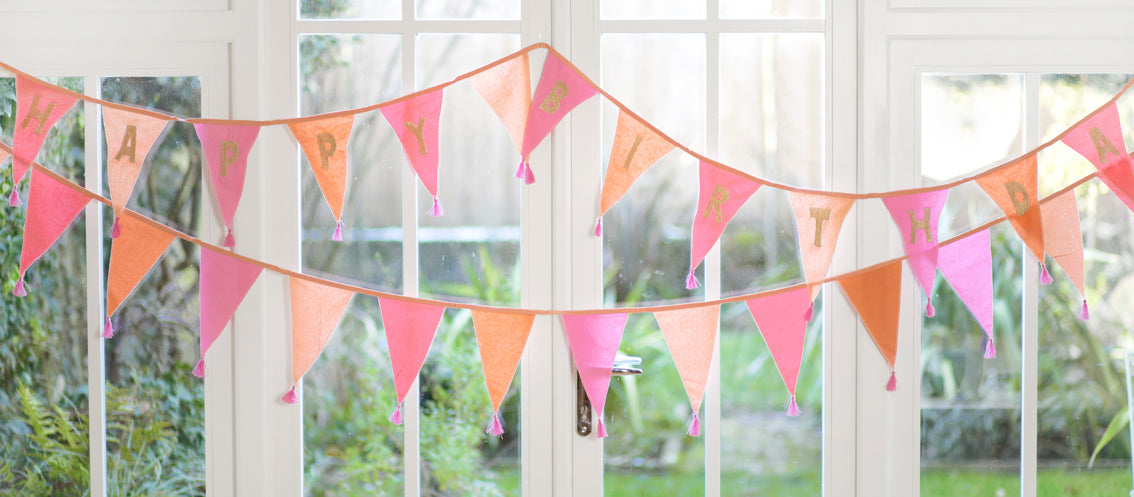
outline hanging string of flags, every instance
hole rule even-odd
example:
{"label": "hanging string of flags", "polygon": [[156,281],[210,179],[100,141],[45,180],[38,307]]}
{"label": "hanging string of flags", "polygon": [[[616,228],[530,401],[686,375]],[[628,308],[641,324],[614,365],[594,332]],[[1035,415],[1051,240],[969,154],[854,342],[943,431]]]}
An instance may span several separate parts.
{"label": "hanging string of flags", "polygon": [[[92,199],[114,208],[104,339],[113,337],[112,317],[176,238],[200,245],[200,360],[192,372],[203,378],[207,352],[264,269],[287,276],[291,295],[293,372],[283,402],[298,403],[297,385],[326,345],[355,294],[377,297],[388,340],[397,400],[390,422],[401,423],[404,397],[419,373],[445,308],[470,309],[493,413],[487,432],[496,436],[503,433],[499,410],[537,315],[559,315],[584,387],[598,415],[597,435],[606,436],[602,415],[613,363],[629,313],[653,313],[679,372],[692,408],[689,435],[700,434],[699,412],[709,372],[722,304],[745,302],[766,343],[790,396],[788,415],[800,414],[795,398],[807,322],[813,318],[813,302],[824,282],[838,282],[891,371],[886,390],[895,391],[902,260],[906,261],[926,295],[925,316],[933,316],[932,285],[937,271],[952,286],[986,334],[984,357],[995,358],[990,227],[1007,219],[1042,267],[1041,283],[1051,283],[1044,256],[1052,256],[1084,296],[1079,317],[1089,319],[1083,272],[1083,245],[1074,188],[1098,176],[1130,209],[1134,209],[1134,177],[1115,102],[1132,85],[1054,139],[1019,157],[972,177],[931,188],[867,194],[815,191],[769,182],[712,160],[678,143],[620,103],[549,46],[538,43],[446,83],[384,103],[336,113],[273,121],[245,121],[188,119],[88,97],[42,82],[3,63],[0,67],[16,74],[17,112],[12,146],[0,144],[0,165],[11,155],[14,187],[8,205],[22,206],[17,187],[30,168],[31,174],[16,296],[27,295],[26,272],[55,242]],[[602,235],[602,216],[661,158],[676,149],[699,159],[699,196],[691,227],[691,255],[686,276],[687,289],[699,286],[694,272],[741,206],[762,186],[788,191],[795,216],[805,282],[796,286],[702,302],[638,308],[570,310],[504,308],[409,297],[357,287],[294,272],[237,253],[231,224],[243,191],[249,154],[263,126],[285,125],[303,151],[337,224],[333,239],[341,242],[347,175],[347,149],[355,114],[379,110],[399,139],[411,168],[434,199],[431,216],[443,215],[438,187],[440,124],[444,88],[468,79],[508,130],[520,156],[515,176],[529,184],[535,181],[529,155],[573,108],[599,94],[621,109],[595,221],[595,236]],[[192,123],[201,141],[210,179],[226,228],[223,247],[192,237],[125,208],[144,163],[172,120]],[[80,99],[100,104],[108,145],[109,199],[73,183],[34,161],[49,130]],[[853,204],[866,199],[882,199],[901,234],[906,255],[845,274],[828,276],[840,229]],[[939,239],[938,223],[950,189],[970,180],[976,182],[1004,212],[1004,216],[948,240]],[[1036,153],[1061,141],[1084,156],[1097,170],[1048,197],[1038,197]],[[547,56],[533,96],[530,81],[529,52],[546,48]]]}

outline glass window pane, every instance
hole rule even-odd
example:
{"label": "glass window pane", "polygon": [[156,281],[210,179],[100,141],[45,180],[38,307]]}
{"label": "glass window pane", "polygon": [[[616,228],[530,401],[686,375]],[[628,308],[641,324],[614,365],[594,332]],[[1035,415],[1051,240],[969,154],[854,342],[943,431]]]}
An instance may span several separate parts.
{"label": "glass window pane", "polygon": [[482,20],[511,20],[520,18],[520,0],[481,0],[475,1],[451,0],[416,0],[417,10],[417,19],[459,19]]}
{"label": "glass window pane", "polygon": [[385,20],[400,20],[402,15],[402,3],[397,1],[338,0],[300,0],[300,19],[362,19]]}
{"label": "glass window pane", "polygon": [[639,20],[662,19],[706,19],[706,0],[601,0],[600,9],[600,17],[604,20]]}
{"label": "glass window pane", "polygon": [[720,19],[820,19],[825,17],[825,2],[821,0],[720,0]]}

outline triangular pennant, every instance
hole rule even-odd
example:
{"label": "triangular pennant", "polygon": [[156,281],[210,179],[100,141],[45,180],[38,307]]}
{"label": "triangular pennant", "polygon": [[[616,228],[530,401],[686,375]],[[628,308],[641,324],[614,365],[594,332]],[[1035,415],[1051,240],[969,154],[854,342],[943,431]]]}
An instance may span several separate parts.
{"label": "triangular pennant", "polygon": [[986,229],[944,246],[940,248],[938,266],[943,276],[970,311],[987,335],[988,339],[985,350],[985,358],[995,357],[995,347],[993,343],[993,283],[990,232]]}
{"label": "triangular pennant", "polygon": [[519,152],[522,148],[527,117],[532,100],[529,60],[529,56],[525,53],[469,78],[470,83],[489,105],[505,126]]}
{"label": "triangular pennant", "polygon": [[127,211],[116,220],[122,224],[122,236],[112,241],[109,268],[107,275],[106,299],[106,326],[102,337],[107,338],[114,336],[110,323],[110,318],[134,290],[174,240],[175,236],[171,233],[145,222],[135,213]]}
{"label": "triangular pennant", "polygon": [[493,435],[500,435],[504,432],[500,421],[499,410],[516,371],[532,326],[535,315],[529,314],[472,310],[471,313],[485,380],[494,414],[488,432]]}
{"label": "triangular pennant", "polygon": [[887,390],[892,391],[896,389],[896,379],[894,373],[898,341],[898,329],[901,300],[901,267],[899,262],[893,261],[871,270],[840,278],[838,282],[865,326],[874,343],[891,369],[891,377],[886,386]]}
{"label": "triangular pennant", "polygon": [[637,179],[656,162],[675,148],[675,144],[654,131],[644,123],[622,109],[618,118],[615,137],[602,188],[598,221],[596,225],[596,236],[601,235],[601,218],[628,190]]}
{"label": "triangular pennant", "polygon": [[628,317],[626,313],[561,315],[573,358],[585,390],[597,416],[597,436],[601,438],[606,436],[603,414],[614,362]]}
{"label": "triangular pennant", "polygon": [[1134,172],[1131,161],[1127,153],[1116,103],[1114,101],[1067,132],[1062,141],[1088,159],[1099,170],[1099,177],[1129,209],[1134,210]]}
{"label": "triangular pennant", "polygon": [[438,196],[439,139],[440,117],[444,90],[438,89],[431,92],[417,95],[395,103],[381,107],[380,111],[394,130],[400,141],[408,159],[421,182],[434,199],[434,203],[429,215],[436,216],[443,215]]}
{"label": "triangular pennant", "polygon": [[262,271],[262,267],[202,246],[200,254],[200,337],[201,359],[193,370],[193,374],[199,377],[204,377],[204,357],[208,350],[222,332]]}
{"label": "triangular pennant", "polygon": [[312,171],[337,224],[334,238],[341,242],[342,218],[347,180],[347,158],[349,147],[349,140],[354,120],[354,114],[343,115],[311,121],[294,122],[287,125],[306,155]]}
{"label": "triangular pennant", "polygon": [[51,247],[90,201],[90,197],[38,169],[32,169],[27,210],[23,231],[19,276],[14,292],[16,296],[26,295],[24,277],[29,267]]}
{"label": "triangular pennant", "polygon": [[444,306],[387,298],[379,298],[380,309],[387,340],[394,377],[397,402],[398,406],[390,420],[396,424],[401,424],[401,405],[411,386],[417,378],[425,359],[445,308]]}
{"label": "triangular pennant", "polygon": [[[796,216],[799,245],[806,281],[810,283],[824,279],[829,270],[843,222],[854,202],[854,198],[797,192],[789,192],[790,200]],[[814,299],[820,289],[820,285],[812,285],[809,293],[810,299]]]}
{"label": "triangular pennant", "polygon": [[762,184],[701,161],[699,175],[700,187],[697,208],[694,214],[691,239],[691,255],[689,269],[686,279],[686,289],[692,289],[699,286],[693,272],[723,233],[728,223],[740,208],[757,190]]}
{"label": "triangular pennant", "polygon": [[718,328],[720,304],[668,311],[659,311],[654,314],[680,376],[692,408],[692,422],[698,426],[698,430],[691,430],[690,434],[695,436],[699,434],[699,422],[698,413],[702,404],[711,366]]}
{"label": "triangular pennant", "polygon": [[296,386],[318,357],[339,323],[355,292],[306,280],[302,278],[290,277],[289,281],[291,305],[292,345],[292,387],[283,397],[284,402],[297,403],[295,391]]}
{"label": "triangular pennant", "polygon": [[524,136],[521,148],[521,163],[515,175],[519,178],[524,178],[527,183],[534,183],[534,176],[528,163],[529,156],[558,123],[574,108],[597,93],[596,89],[592,86],[566,62],[553,53],[549,53],[545,60],[539,81],[527,115]]}
{"label": "triangular pennant", "polygon": [[245,125],[196,123],[194,126],[203,148],[211,184],[215,193],[227,231],[224,246],[231,249],[236,244],[232,235],[232,222],[242,195],[246,173],[248,157],[260,130],[260,125]]}
{"label": "triangular pennant", "polygon": [[1049,199],[1041,205],[1046,252],[1056,261],[1083,296],[1083,301],[1080,313],[1081,319],[1087,319],[1089,315],[1085,292],[1084,263],[1084,252],[1079,214],[1074,190],[1070,190]]}
{"label": "triangular pennant", "polygon": [[811,295],[807,286],[800,286],[795,289],[746,300],[747,305],[768,348],[791,397],[788,415],[799,415],[798,406],[795,401],[798,376],[802,359],[807,321],[805,314],[811,304]]}
{"label": "triangular pennant", "polygon": [[977,183],[1002,210],[1017,233],[1040,263],[1044,263],[1044,243],[1041,216],[1041,211],[1038,207],[1038,196],[1036,155],[1032,154],[1004,168],[976,178]]}
{"label": "triangular pennant", "polygon": [[169,120],[103,105],[102,110],[107,149],[107,164],[109,192],[116,218],[115,227],[111,229],[112,238],[117,238],[121,232],[121,226],[117,221],[117,217],[121,216],[131,196],[141,170],[151,151],[154,144],[167,128]]}
{"label": "triangular pennant", "polygon": [[17,75],[16,80],[17,108],[12,141],[13,167],[12,165],[13,193],[9,200],[9,206],[20,205],[16,188],[37,156],[49,131],[53,128],[57,121],[73,107],[77,99],[74,95],[59,88],[22,75]]}
{"label": "triangular pennant", "polygon": [[935,278],[939,247],[938,230],[939,221],[949,190],[939,189],[930,191],[891,197],[883,197],[883,201],[902,234],[902,244],[908,256],[908,262],[927,298],[926,316],[932,317],[935,312],[932,303],[932,290]]}
{"label": "triangular pennant", "polygon": [[0,166],[2,166],[5,161],[9,158],[11,154],[6,150],[4,150],[0,149]]}

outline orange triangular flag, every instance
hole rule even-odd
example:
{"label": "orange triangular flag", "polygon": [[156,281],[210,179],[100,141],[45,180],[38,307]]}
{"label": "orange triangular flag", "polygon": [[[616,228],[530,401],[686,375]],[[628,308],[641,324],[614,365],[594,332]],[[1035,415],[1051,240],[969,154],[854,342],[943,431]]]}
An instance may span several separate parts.
{"label": "orange triangular flag", "polygon": [[471,84],[490,106],[506,127],[518,151],[521,149],[532,97],[529,61],[529,56],[525,53],[469,78]]}
{"label": "orange triangular flag", "polygon": [[117,238],[121,233],[121,226],[116,219],[121,215],[131,196],[144,163],[148,158],[153,146],[167,128],[168,120],[103,105],[102,109],[107,148],[108,187],[116,220],[111,230],[111,238]]}
{"label": "orange triangular flag", "polygon": [[285,402],[294,404],[298,401],[295,389],[300,380],[316,360],[336,328],[355,292],[317,283],[292,276],[290,282],[293,369],[292,374],[293,383],[291,389],[282,398]]}
{"label": "orange triangular flag", "polygon": [[1084,255],[1080,220],[1074,191],[1070,190],[1049,199],[1042,204],[1042,221],[1047,253],[1057,262],[1084,298],[1079,317],[1085,320],[1089,318],[1085,292],[1084,263],[1083,259]]}
{"label": "orange triangular flag", "polygon": [[891,261],[871,270],[838,279],[838,282],[862,321],[877,348],[891,368],[891,377],[886,390],[894,391],[896,384],[894,373],[898,340],[898,329],[901,298],[901,261]]}
{"label": "orange triangular flag", "polygon": [[618,118],[615,137],[603,184],[595,236],[601,236],[601,218],[628,190],[638,177],[669,152],[675,148],[675,144],[662,136],[623,109]]}
{"label": "orange triangular flag", "polygon": [[471,314],[474,326],[486,384],[494,414],[493,419],[487,431],[493,435],[500,435],[504,432],[500,420],[499,410],[516,371],[534,320],[534,314],[513,313],[473,310]]}
{"label": "orange triangular flag", "polygon": [[112,241],[106,291],[106,322],[102,336],[107,339],[113,336],[113,329],[110,322],[110,318],[156,263],[174,240],[174,234],[143,221],[141,217],[131,211],[125,211],[118,219],[122,226],[121,236]]}
{"label": "orange triangular flag", "polygon": [[[854,198],[797,192],[788,192],[796,217],[800,251],[805,274],[805,280],[809,283],[824,279],[828,273],[842,225],[850,209],[854,204]],[[820,289],[821,285],[811,285],[810,290],[810,299],[814,300]],[[810,309],[806,320],[810,320]]]}
{"label": "orange triangular flag", "polygon": [[681,378],[695,416],[699,410],[703,401],[705,386],[707,382],[717,333],[720,305],[708,305],[685,309],[655,312],[654,314]]}
{"label": "orange triangular flag", "polygon": [[1017,233],[1040,263],[1044,264],[1044,239],[1041,218],[1041,211],[1038,207],[1037,169],[1036,156],[1032,154],[1004,168],[976,178],[976,182],[1003,211]]}
{"label": "orange triangular flag", "polygon": [[353,114],[310,121],[293,122],[288,124],[289,129],[304,151],[313,173],[337,224],[334,240],[341,241],[342,229],[342,210],[345,203],[345,191],[347,183],[347,162],[348,144],[354,120]]}

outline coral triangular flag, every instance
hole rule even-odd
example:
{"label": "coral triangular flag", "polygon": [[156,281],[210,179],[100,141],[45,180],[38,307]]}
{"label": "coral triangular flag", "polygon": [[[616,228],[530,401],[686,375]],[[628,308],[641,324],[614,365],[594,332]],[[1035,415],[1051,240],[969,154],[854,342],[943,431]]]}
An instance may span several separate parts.
{"label": "coral triangular flag", "polygon": [[485,380],[494,414],[489,432],[494,435],[502,435],[502,426],[498,431],[491,428],[499,426],[499,410],[516,371],[529,335],[535,316],[531,314],[473,310],[471,313]]}
{"label": "coral triangular flag", "polygon": [[16,82],[17,105],[12,142],[13,166],[12,164],[13,192],[9,200],[9,206],[20,205],[16,188],[37,156],[49,131],[53,128],[57,121],[73,107],[77,99],[74,95],[62,89],[22,75],[17,75]]}
{"label": "coral triangular flag", "polygon": [[525,128],[532,97],[529,59],[528,54],[524,53],[470,78],[470,83],[489,105],[505,126],[519,152],[522,148]]}
{"label": "coral triangular flag", "polygon": [[798,408],[795,403],[797,381],[802,359],[807,321],[805,315],[811,303],[811,296],[808,287],[804,285],[793,289],[747,300],[746,303],[770,352],[791,397],[789,414],[797,414]]}
{"label": "coral triangular flag", "polygon": [[5,161],[11,156],[10,152],[6,150],[0,149],[0,166],[2,166]]}
{"label": "coral triangular flag", "polygon": [[893,391],[896,387],[894,372],[898,341],[898,329],[901,298],[901,264],[897,261],[893,261],[869,270],[843,277],[837,280],[855,310],[858,314],[876,346],[891,369],[891,379],[886,389]]}
{"label": "coral triangular flag", "polygon": [[612,373],[613,365],[628,317],[626,313],[561,315],[573,358],[585,390],[597,416],[597,436],[601,438],[606,436],[603,414]]}
{"label": "coral triangular flag", "polygon": [[1047,253],[1057,262],[1084,298],[1079,317],[1085,319],[1089,316],[1085,292],[1084,263],[1084,252],[1079,214],[1074,189],[1048,199],[1041,205],[1043,226]]}
{"label": "coral triangular flag", "polygon": [[423,364],[445,308],[444,306],[387,298],[379,298],[381,314],[386,334],[394,377],[397,400],[399,408],[413,383],[417,378]]}
{"label": "coral triangular flag", "polygon": [[347,182],[347,158],[349,147],[349,142],[354,120],[353,114],[315,120],[288,123],[288,127],[306,155],[312,171],[337,224],[336,232],[341,240],[342,212],[345,202],[345,193]]}
{"label": "coral triangular flag", "polygon": [[686,278],[686,289],[692,289],[699,286],[693,272],[723,233],[728,223],[740,208],[757,190],[762,184],[701,161],[699,175],[700,187],[697,208],[694,214],[691,239],[691,255],[689,269]]}
{"label": "coral triangular flag", "polygon": [[90,197],[38,169],[32,169],[27,210],[23,231],[19,276],[14,292],[16,296],[26,295],[24,277],[29,267],[51,247],[90,201]]}
{"label": "coral triangular flag", "polygon": [[208,350],[222,332],[262,271],[262,267],[202,246],[200,254],[200,337],[201,359],[193,370],[193,374],[199,377],[205,377],[204,358]]}
{"label": "coral triangular flag", "polygon": [[380,111],[394,130],[400,141],[408,159],[421,182],[434,199],[434,206],[430,213],[433,217],[442,215],[438,196],[439,140],[440,117],[443,97],[443,89],[439,89],[421,94],[381,107]]}
{"label": "coral triangular flag", "polygon": [[655,312],[654,314],[683,383],[695,416],[701,407],[711,365],[718,328],[720,304],[694,307],[685,309]]}
{"label": "coral triangular flag", "polygon": [[303,376],[315,362],[338,325],[355,292],[306,280],[302,278],[290,277],[289,281],[291,305],[292,345],[292,375],[293,383],[291,389],[284,396],[285,402],[296,403],[295,388]]}
{"label": "coral triangular flag", "polygon": [[171,244],[175,237],[172,233],[142,221],[141,217],[130,211],[126,211],[118,219],[122,227],[121,236],[112,241],[109,269],[107,274],[106,303],[107,328],[104,337],[108,338],[113,334],[109,326],[109,319],[134,290]]}
{"label": "coral triangular flag", "polygon": [[601,234],[601,218],[628,190],[637,179],[656,162],[675,148],[675,144],[662,136],[623,109],[619,114],[615,136],[602,188],[596,236]]}
{"label": "coral triangular flag", "polygon": [[235,242],[232,233],[232,222],[242,195],[246,174],[248,157],[260,130],[259,125],[247,125],[196,123],[194,126],[203,148],[211,184],[218,201],[223,219],[228,232],[224,244],[227,248],[234,248]]}
{"label": "coral triangular flag", "polygon": [[1129,209],[1134,210],[1134,171],[1124,143],[1120,119],[1116,103],[1112,102],[1108,105],[1067,132],[1062,141],[1088,159],[1099,170],[1099,177]]}
{"label": "coral triangular flag", "polygon": [[[789,192],[790,200],[796,216],[799,245],[806,281],[810,283],[824,279],[829,270],[842,225],[854,202],[854,198],[799,192]],[[808,294],[813,301],[820,289],[820,285],[812,285]]]}
{"label": "coral triangular flag", "polygon": [[109,106],[102,106],[102,112],[107,148],[107,164],[109,192],[116,219],[115,224],[118,228],[111,228],[112,238],[117,238],[121,232],[121,226],[117,221],[129,201],[144,163],[147,159],[153,146],[167,128],[168,120]]}
{"label": "coral triangular flag", "polygon": [[996,356],[993,341],[993,281],[991,255],[991,244],[989,230],[985,229],[944,246],[940,248],[938,266],[943,276],[968,308],[988,337],[985,353],[986,359]]}
{"label": "coral triangular flag", "polygon": [[932,317],[935,312],[932,303],[932,290],[935,278],[939,247],[938,224],[949,189],[940,189],[930,191],[891,197],[883,197],[883,201],[902,234],[902,244],[908,256],[908,262],[927,298],[926,316]]}
{"label": "coral triangular flag", "polygon": [[1024,158],[1002,169],[977,177],[976,182],[1002,210],[1017,233],[1040,263],[1044,264],[1044,243],[1041,216],[1041,211],[1038,206],[1037,166],[1035,153]]}
{"label": "coral triangular flag", "polygon": [[515,175],[519,178],[524,178],[527,183],[534,183],[534,176],[528,163],[528,158],[532,152],[561,120],[574,108],[597,93],[596,89],[592,86],[566,62],[554,53],[549,53],[544,63],[540,79],[538,83],[528,112],[521,150],[521,163]]}

